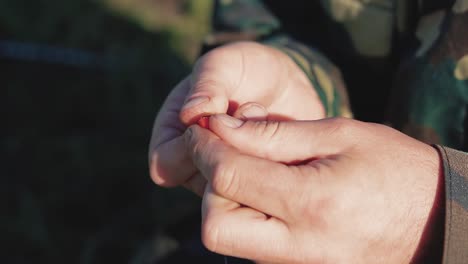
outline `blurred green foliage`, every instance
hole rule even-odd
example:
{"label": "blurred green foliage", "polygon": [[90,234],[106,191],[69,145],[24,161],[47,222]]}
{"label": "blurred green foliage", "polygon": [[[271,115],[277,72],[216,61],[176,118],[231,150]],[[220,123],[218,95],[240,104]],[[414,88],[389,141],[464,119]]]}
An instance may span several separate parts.
{"label": "blurred green foliage", "polygon": [[183,1],[163,0],[101,0],[105,3],[113,10],[134,20],[147,30],[153,32],[157,32],[161,30],[165,30],[171,33],[171,46],[181,53],[183,57],[190,63],[196,58],[199,50],[198,44],[209,29],[209,23],[212,4],[212,0],[187,0]]}
{"label": "blurred green foliage", "polygon": [[34,61],[24,61],[0,57],[0,110],[7,115],[0,133],[0,156],[5,163],[0,170],[0,240],[4,248],[0,251],[0,263],[144,263],[155,258],[154,250],[157,237],[167,225],[198,208],[199,199],[184,191],[167,191],[154,186],[147,173],[147,147],[154,117],[168,92],[189,71],[203,36],[208,29],[210,0],[107,0],[103,1],[81,0],[0,0],[0,40],[11,40],[59,47],[74,48],[91,52],[103,58],[112,58],[110,67],[94,68],[80,68]]}

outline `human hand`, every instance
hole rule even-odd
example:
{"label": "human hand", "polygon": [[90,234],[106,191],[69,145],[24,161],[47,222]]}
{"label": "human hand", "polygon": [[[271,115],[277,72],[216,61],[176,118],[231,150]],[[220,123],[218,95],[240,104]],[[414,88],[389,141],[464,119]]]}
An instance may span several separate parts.
{"label": "human hand", "polygon": [[215,114],[226,113],[242,119],[271,119],[279,116],[285,119],[302,120],[312,120],[325,117],[324,108],[310,82],[302,71],[288,56],[273,48],[255,43],[244,42],[224,46],[210,52],[198,60],[191,75],[181,82],[169,95],[157,116],[153,129],[149,156],[151,177],[157,184],[168,187],[176,186],[181,184],[202,196],[204,190],[205,180],[201,177],[188,156],[182,136],[187,126],[196,122],[201,116]]}
{"label": "human hand", "polygon": [[[442,232],[436,229],[443,223],[443,180],[438,153],[435,149],[386,126],[347,119],[330,119],[302,122],[243,122],[225,115],[217,115],[210,118],[210,131],[196,126],[190,127],[186,135],[187,143],[196,166],[207,179],[208,183],[203,201],[202,239],[207,248],[218,253],[270,263],[406,263],[419,259],[431,241],[435,241]],[[441,252],[442,245],[435,250]]]}

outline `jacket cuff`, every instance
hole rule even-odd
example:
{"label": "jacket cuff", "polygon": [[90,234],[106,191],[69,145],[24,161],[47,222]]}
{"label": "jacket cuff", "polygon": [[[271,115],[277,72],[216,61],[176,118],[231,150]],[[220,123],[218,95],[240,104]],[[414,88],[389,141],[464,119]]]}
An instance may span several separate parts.
{"label": "jacket cuff", "polygon": [[456,263],[468,263],[468,153],[463,152],[437,145],[436,147],[440,153],[443,163],[445,179],[446,201],[445,231],[444,240],[444,248],[443,263],[451,264]]}

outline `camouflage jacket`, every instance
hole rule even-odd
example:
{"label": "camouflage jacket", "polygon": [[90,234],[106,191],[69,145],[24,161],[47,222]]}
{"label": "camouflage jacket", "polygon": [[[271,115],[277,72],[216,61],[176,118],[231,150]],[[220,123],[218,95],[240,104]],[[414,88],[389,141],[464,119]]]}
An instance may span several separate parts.
{"label": "camouflage jacket", "polygon": [[437,148],[443,160],[446,196],[445,231],[443,258],[444,263],[468,263],[468,153],[468,117],[468,35],[465,31],[468,26],[468,0],[414,0],[319,0],[315,1],[297,0],[282,1],[266,0],[216,0],[214,5],[212,32],[206,39],[203,52],[232,41],[251,40],[273,46],[282,51],[295,61],[306,74],[321,98],[328,116],[355,117],[362,120],[386,123]]}

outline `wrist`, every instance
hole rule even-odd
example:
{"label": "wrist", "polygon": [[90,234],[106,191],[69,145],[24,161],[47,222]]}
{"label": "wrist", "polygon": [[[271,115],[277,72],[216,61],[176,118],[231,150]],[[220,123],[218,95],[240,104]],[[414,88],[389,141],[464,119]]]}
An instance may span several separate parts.
{"label": "wrist", "polygon": [[444,244],[445,216],[445,203],[446,199],[445,194],[445,182],[442,158],[438,150],[437,149],[438,157],[437,186],[434,201],[429,216],[425,225],[415,253],[413,256],[411,263],[442,263]]}

